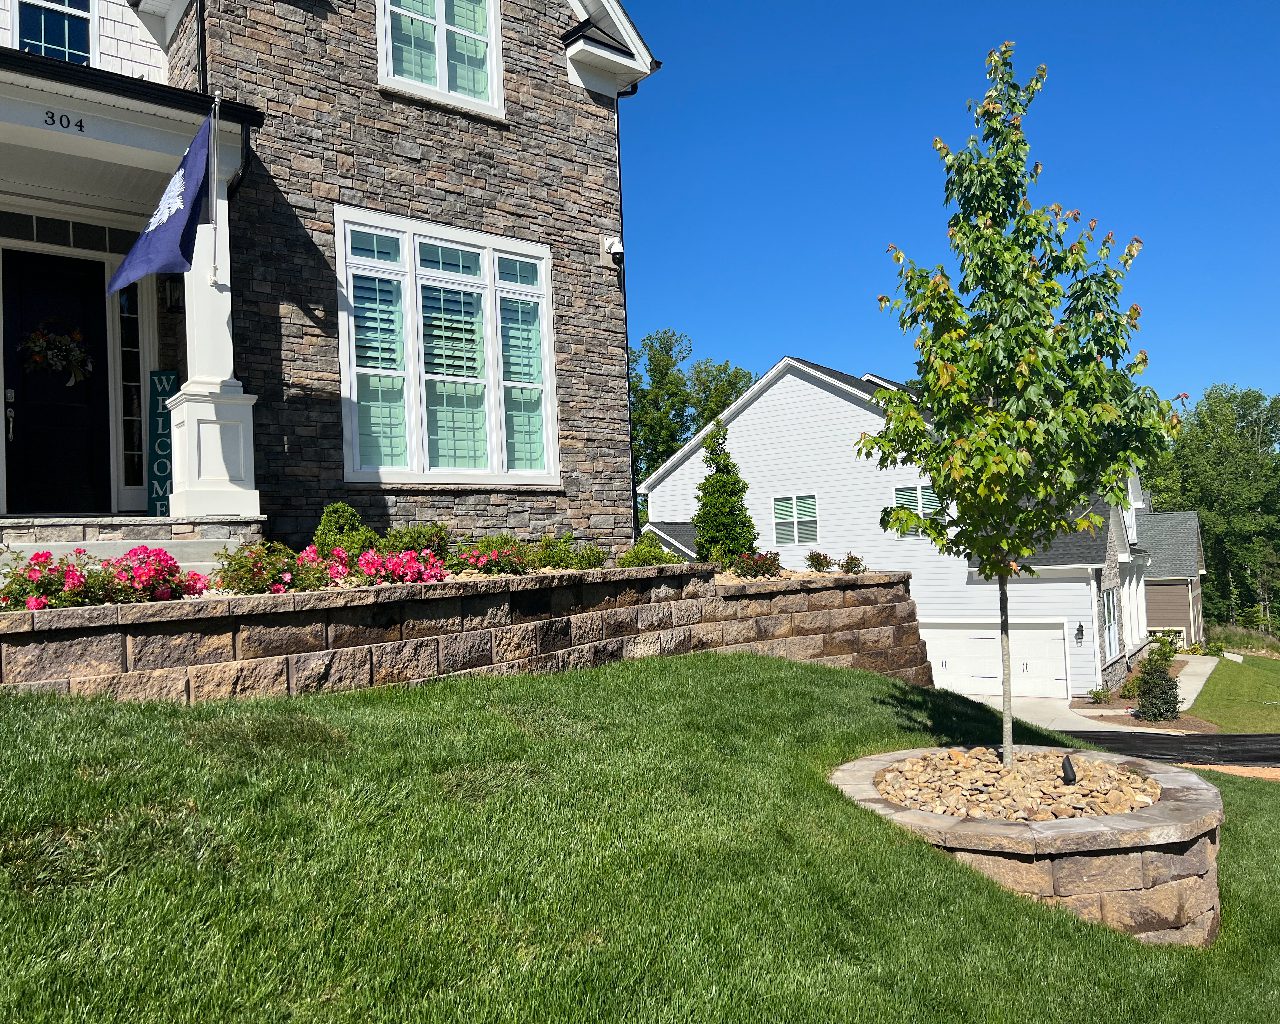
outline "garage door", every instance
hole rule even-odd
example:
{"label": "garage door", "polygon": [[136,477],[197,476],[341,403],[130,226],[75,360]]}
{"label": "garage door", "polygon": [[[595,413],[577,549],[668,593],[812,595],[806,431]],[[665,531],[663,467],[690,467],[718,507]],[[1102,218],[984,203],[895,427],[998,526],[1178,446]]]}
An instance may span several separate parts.
{"label": "garage door", "polygon": [[[1002,691],[1001,657],[998,627],[956,624],[921,627],[921,635],[926,643],[936,685],[971,696],[999,695]],[[1067,693],[1066,649],[1061,625],[1039,625],[1017,624],[1010,631],[1013,694],[1025,697],[1065,697]]]}

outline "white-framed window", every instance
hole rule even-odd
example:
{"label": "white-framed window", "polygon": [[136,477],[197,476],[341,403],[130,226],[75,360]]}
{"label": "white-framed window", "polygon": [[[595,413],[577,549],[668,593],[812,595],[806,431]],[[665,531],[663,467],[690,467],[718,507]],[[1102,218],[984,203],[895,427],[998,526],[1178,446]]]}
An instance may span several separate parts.
{"label": "white-framed window", "polygon": [[547,485],[560,483],[557,441],[550,249],[544,246],[339,206],[335,211],[339,273],[347,478],[376,481]]}
{"label": "white-framed window", "polygon": [[817,499],[815,495],[779,497],[773,498],[775,542],[777,546],[800,544],[815,544],[818,540],[818,516]]}
{"label": "white-framed window", "polygon": [[1104,638],[1105,664],[1119,657],[1119,631],[1116,601],[1117,588],[1103,591],[1102,596],[1102,607]]}
{"label": "white-framed window", "polygon": [[95,63],[96,35],[95,0],[18,0],[11,33],[12,46],[19,50],[75,64],[88,65]]}
{"label": "white-framed window", "polygon": [[501,116],[504,110],[501,41],[500,0],[378,0],[379,84],[383,87],[428,98],[474,111]]}
{"label": "white-framed window", "polygon": [[[933,488],[927,484],[895,488],[895,507],[910,509],[925,518],[940,508],[940,502]],[[907,536],[920,536],[920,530],[911,530]]]}

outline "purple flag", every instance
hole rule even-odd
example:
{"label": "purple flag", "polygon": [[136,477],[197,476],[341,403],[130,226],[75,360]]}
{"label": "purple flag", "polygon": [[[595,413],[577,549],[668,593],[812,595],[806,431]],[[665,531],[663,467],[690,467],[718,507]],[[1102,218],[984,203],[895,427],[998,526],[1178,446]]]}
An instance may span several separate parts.
{"label": "purple flag", "polygon": [[202,126],[187,151],[177,171],[169,183],[153,216],[109,283],[108,293],[112,294],[150,274],[159,273],[185,273],[190,270],[202,204],[206,191],[209,151],[213,121],[212,115]]}

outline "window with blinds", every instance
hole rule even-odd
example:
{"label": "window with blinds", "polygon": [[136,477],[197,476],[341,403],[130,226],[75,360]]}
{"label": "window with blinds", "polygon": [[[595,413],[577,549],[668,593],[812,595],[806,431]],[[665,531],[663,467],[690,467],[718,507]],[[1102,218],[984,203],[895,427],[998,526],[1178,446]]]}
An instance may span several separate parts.
{"label": "window with blinds", "polygon": [[[926,517],[937,511],[942,506],[932,486],[909,486],[895,488],[895,507],[906,508]],[[920,530],[910,530],[907,536],[920,536]]]}
{"label": "window with blinds", "polygon": [[349,472],[380,480],[387,471],[399,478],[525,477],[539,483],[556,475],[549,343],[547,277],[549,253],[544,247],[505,241],[345,208],[337,209],[339,236],[347,239],[343,255],[347,303],[343,321],[350,408],[347,423]]}
{"label": "window with blinds", "polygon": [[818,521],[817,498],[813,495],[774,498],[774,517],[775,545],[780,546],[802,544],[815,544],[818,540]]}
{"label": "window with blinds", "polygon": [[380,0],[380,82],[420,94],[438,97],[454,104],[486,111],[501,112],[501,62],[498,0]]}

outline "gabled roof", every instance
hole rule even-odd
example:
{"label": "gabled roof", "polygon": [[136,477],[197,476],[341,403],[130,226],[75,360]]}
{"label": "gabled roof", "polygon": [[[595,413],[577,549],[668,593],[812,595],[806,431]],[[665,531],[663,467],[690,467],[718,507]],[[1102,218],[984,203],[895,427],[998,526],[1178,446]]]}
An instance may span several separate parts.
{"label": "gabled roof", "polygon": [[[1051,544],[1028,560],[1032,568],[1077,566],[1098,567],[1105,565],[1113,531],[1118,540],[1126,536],[1123,522],[1117,522],[1117,510],[1098,496],[1089,503],[1087,510],[1101,516],[1103,523],[1096,531],[1060,534]],[[978,560],[970,558],[969,564],[971,568],[976,568]]]}
{"label": "gabled roof", "polygon": [[[787,356],[779,361],[736,401],[721,414],[719,420],[728,425],[760,396],[788,373],[797,373],[810,378],[824,381],[853,398],[875,407],[874,397],[880,386],[851,375],[807,360]],[[646,494],[691,457],[700,452],[703,444],[714,424],[707,424],[682,448],[639,485],[639,493]]]}
{"label": "gabled roof", "polygon": [[1139,512],[1136,517],[1139,543],[1150,552],[1151,561],[1146,574],[1148,580],[1171,579],[1195,579],[1205,569],[1198,513],[1194,511],[1174,512]]}
{"label": "gabled roof", "polygon": [[652,532],[663,545],[675,553],[696,559],[697,549],[696,530],[691,522],[649,522],[643,527],[642,532]]}
{"label": "gabled roof", "polygon": [[590,87],[608,79],[620,93],[633,87],[662,65],[653,56],[639,32],[618,0],[568,0],[568,5],[579,21],[563,37],[571,67],[579,70],[584,85]]}

